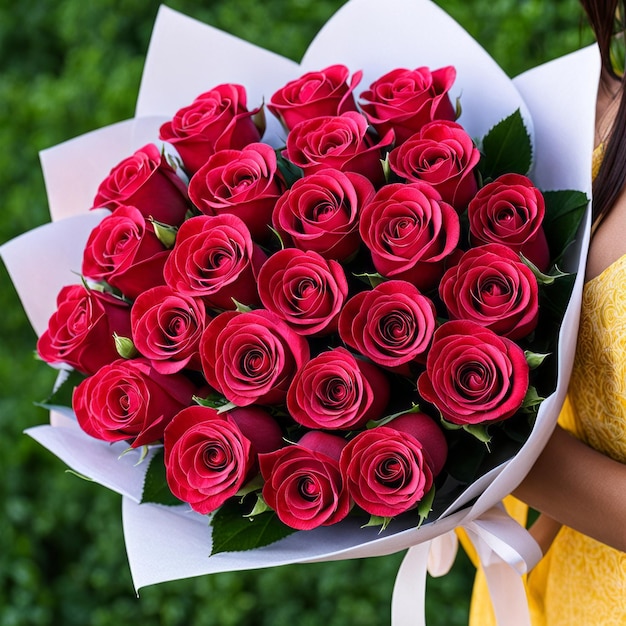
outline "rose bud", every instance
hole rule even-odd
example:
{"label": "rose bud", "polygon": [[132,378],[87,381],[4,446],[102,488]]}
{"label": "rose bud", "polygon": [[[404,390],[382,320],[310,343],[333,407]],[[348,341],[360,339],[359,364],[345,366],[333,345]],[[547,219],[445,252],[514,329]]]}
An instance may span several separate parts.
{"label": "rose bud", "polygon": [[340,469],[349,493],[358,506],[371,515],[383,517],[393,517],[416,507],[432,487],[433,479],[430,459],[427,455],[422,444],[412,434],[395,429],[392,422],[389,426],[381,426],[361,432],[349,442],[342,452],[340,460]]}
{"label": "rose bud", "polygon": [[168,163],[156,145],[148,144],[115,166],[107,177],[99,186],[92,208],[106,207],[112,210],[121,205],[135,206],[145,218],[152,218],[157,221],[174,226],[180,225],[184,219],[189,206],[186,184],[178,176],[174,170]]}
{"label": "rose bud", "polygon": [[391,151],[388,164],[394,173],[410,182],[422,180],[431,184],[440,194],[443,200],[453,206],[459,214],[463,212],[475,194],[478,188],[475,170],[480,159],[480,153],[473,141],[461,125],[451,121],[435,121],[426,125],[416,134],[410,137],[405,143]]}
{"label": "rose bud", "polygon": [[385,375],[373,364],[357,358],[344,348],[339,347],[321,353],[309,361],[295,374],[287,395],[287,409],[295,421],[309,428],[320,428],[328,430],[361,428],[370,420],[375,420],[381,418],[389,399],[389,384]]}
{"label": "rose bud", "polygon": [[514,252],[505,246],[497,244],[489,244],[466,251],[457,264],[446,271],[439,286],[439,293],[452,319],[465,319],[473,321],[501,335],[513,340],[519,340],[533,331],[537,327],[539,309],[537,280],[532,271]]}
{"label": "rose bud", "polygon": [[168,486],[176,497],[190,504],[193,509],[202,514],[208,514],[220,507],[227,499],[235,495],[258,471],[258,454],[272,452],[283,445],[281,429],[270,415],[258,407],[238,408],[221,415],[210,407],[192,406],[179,412],[166,428],[164,438],[164,456]]}
{"label": "rose bud", "polygon": [[101,440],[110,441],[130,440],[131,448],[154,443],[162,439],[165,427],[178,412],[192,403],[192,398],[197,390],[190,380],[181,374],[162,375],[155,371],[147,359],[120,359],[99,369],[95,374],[81,382],[74,390],[72,404],[78,423],[86,433]]}
{"label": "rose bud", "polygon": [[523,255],[544,272],[549,266],[549,251],[542,225],[545,213],[545,202],[542,194],[527,177],[516,174],[505,174],[480,189],[468,206],[468,214],[471,239],[474,245],[489,243],[500,243]]}
{"label": "rose bud", "polygon": [[323,169],[296,181],[277,201],[273,214],[273,226],[288,244],[303,250],[312,250],[327,259],[333,259],[341,262],[349,259],[357,253],[361,242],[358,230],[359,214],[363,205],[367,203],[374,195],[375,191],[371,182],[362,175],[330,169]]}
{"label": "rose bud", "polygon": [[437,329],[427,358],[426,369],[418,378],[418,391],[425,400],[436,406],[445,420],[458,425],[471,425],[501,421],[510,417],[521,407],[529,385],[529,368],[522,348],[509,339],[502,337],[474,322],[463,320],[453,320],[445,323]]}
{"label": "rose bud", "polygon": [[308,342],[290,328],[285,322],[269,311],[263,309],[243,313],[228,311],[220,314],[208,324],[202,336],[200,347],[202,368],[208,383],[236,405],[245,406],[252,404],[272,405],[284,402],[289,384],[295,373],[310,357]]}
{"label": "rose bud", "polygon": [[353,95],[353,91],[360,81],[362,76],[362,72],[356,72],[348,84],[349,70],[345,65],[333,65],[323,70],[309,72],[297,79],[291,81],[273,94],[267,107],[283,124],[287,129],[291,129],[300,122],[316,117],[340,115],[345,112],[358,110]]}
{"label": "rose bud", "polygon": [[119,355],[116,350],[114,335],[127,336],[131,333],[130,306],[124,301],[108,293],[92,290],[80,285],[64,286],[57,296],[57,309],[50,318],[47,329],[38,340],[37,349],[40,357],[46,362],[52,364],[64,363],[88,375],[94,374],[99,368],[118,359]]}
{"label": "rose bud", "polygon": [[152,362],[153,367],[161,374],[172,374],[184,368],[199,369],[198,345],[204,328],[206,315],[204,305],[199,301],[176,292],[168,286],[159,286],[146,291],[137,298],[131,310],[132,339],[138,351]]}
{"label": "rose bud", "polygon": [[350,111],[341,115],[318,117],[303,121],[296,125],[287,136],[285,155],[291,162],[302,169],[306,175],[317,172],[322,169],[332,168],[345,172],[354,172],[362,174],[376,186],[384,183],[383,171],[381,162],[382,150],[393,142],[393,133],[385,134],[377,143],[368,132],[368,123],[361,113]]}
{"label": "rose bud", "polygon": [[211,215],[233,214],[240,218],[249,229],[254,239],[260,241],[267,240],[272,233],[268,227],[275,204],[283,190],[283,184],[277,174],[277,163],[275,150],[268,145],[261,143],[252,143],[239,150],[230,149],[217,151],[207,161],[192,177],[189,184],[189,195],[194,204],[203,214]]}
{"label": "rose bud", "polygon": [[220,309],[235,309],[233,298],[238,302],[250,306],[260,304],[257,288],[257,277],[260,269],[267,257],[260,247],[253,243],[249,230],[241,220],[233,215],[224,214],[219,216],[199,216],[188,219],[180,228],[177,234],[175,245],[164,266],[164,276],[168,285],[179,294],[204,300],[208,306]]}
{"label": "rose bud", "polygon": [[178,110],[172,119],[161,126],[159,138],[175,147],[179,154],[188,173],[192,174],[201,168],[212,154],[223,149],[240,149],[250,143],[261,141],[261,133],[254,122],[253,117],[260,109],[249,111],[246,107],[246,92],[243,86],[235,84],[222,84],[200,95],[189,105]]}
{"label": "rose bud", "polygon": [[382,187],[370,202],[363,207],[359,229],[364,243],[370,251],[375,268],[382,275],[390,279],[406,280],[424,291],[436,286],[444,271],[446,258],[456,249],[460,235],[460,219],[453,207],[442,201],[440,195],[428,183],[416,182],[408,184],[394,183]]}
{"label": "rose bud", "polygon": [[346,441],[342,437],[318,431],[313,431],[304,435],[297,444],[284,447],[271,453],[259,455],[260,470],[265,481],[262,493],[265,501],[272,508],[283,523],[298,530],[310,530],[317,527],[335,524],[345,518],[350,510],[351,502],[339,469],[339,458]]}
{"label": "rose bud", "polygon": [[261,300],[265,308],[273,312],[300,334],[317,336],[329,334],[337,330],[337,319],[348,294],[348,283],[342,266],[335,261],[327,261],[320,255],[311,251],[307,252],[291,248],[276,251],[262,266],[258,276],[258,287]]}
{"label": "rose bud", "polygon": [[391,71],[372,83],[369,89],[361,94],[361,108],[372,126],[382,135],[391,130],[395,135],[397,146],[402,143],[427,123],[435,119],[455,120],[456,114],[448,93],[456,77],[456,70],[451,65],[431,72],[426,66],[411,70],[399,68]]}
{"label": "rose bud", "polygon": [[381,366],[406,374],[410,372],[406,365],[414,361],[423,362],[436,327],[436,313],[434,304],[413,285],[405,281],[391,280],[380,284],[371,290],[358,293],[346,303],[340,315],[338,328],[341,339],[348,345]]}

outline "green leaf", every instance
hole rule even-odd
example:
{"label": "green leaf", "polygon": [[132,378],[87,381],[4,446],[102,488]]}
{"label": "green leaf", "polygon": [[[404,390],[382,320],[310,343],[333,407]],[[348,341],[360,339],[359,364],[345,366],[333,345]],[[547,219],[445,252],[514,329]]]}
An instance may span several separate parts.
{"label": "green leaf", "polygon": [[226,552],[250,550],[273,543],[295,532],[295,530],[282,523],[273,511],[259,514],[252,518],[244,517],[244,508],[235,500],[231,499],[219,508],[211,518],[212,534],[212,544],[211,555]]}
{"label": "green leaf", "polygon": [[272,510],[267,504],[261,495],[257,493],[257,498],[256,503],[253,508],[251,512],[244,515],[244,517],[249,518],[253,518],[261,514]]}
{"label": "green leaf", "polygon": [[418,527],[422,525],[422,524],[427,518],[432,509],[432,505],[434,500],[435,494],[435,488],[434,485],[424,497],[423,497],[418,506],[418,512],[419,518]]}
{"label": "green leaf", "polygon": [[582,192],[574,190],[545,191],[543,195],[545,200],[546,210],[543,226],[554,263],[559,263],[568,246],[573,242],[582,220],[589,202],[587,195]]}
{"label": "green leaf", "polygon": [[481,442],[487,445],[491,441],[491,437],[488,432],[487,426],[483,424],[467,424],[463,426],[463,430],[470,434]]}
{"label": "green leaf", "polygon": [[73,369],[71,370],[62,370],[51,394],[44,400],[40,402],[36,402],[35,405],[48,409],[52,409],[55,407],[72,407],[72,397],[74,389],[87,377],[83,374]]}
{"label": "green leaf", "polygon": [[524,353],[526,361],[528,364],[530,369],[535,369],[541,365],[548,356],[550,356],[550,353],[539,353],[526,350]]}
{"label": "green leaf", "polygon": [[377,273],[362,273],[356,274],[355,272],[354,276],[367,283],[370,287],[374,288],[387,280],[381,274]]}
{"label": "green leaf", "polygon": [[406,414],[415,414],[421,412],[419,405],[415,403],[412,403],[411,407],[407,409],[402,410],[398,412],[382,418],[378,420],[370,420],[365,427],[369,429],[385,425],[391,422],[396,418]]}
{"label": "green leaf", "polygon": [[532,160],[532,146],[530,136],[525,126],[520,110],[518,110],[494,126],[482,140],[482,157],[478,167],[484,180],[492,180],[505,173],[527,174],[531,166]]}
{"label": "green leaf", "polygon": [[384,531],[392,521],[393,517],[385,517],[374,515],[370,515],[368,522],[362,525],[361,528],[372,527],[380,527],[380,532]]}
{"label": "green leaf", "polygon": [[204,398],[197,396],[193,396],[192,398],[195,403],[201,406],[218,409],[231,403],[222,395],[217,393],[213,393]]}
{"label": "green leaf", "polygon": [[545,398],[540,396],[534,386],[530,386],[528,389],[524,399],[521,406],[522,409],[529,409],[534,410],[542,403]]}
{"label": "green leaf", "polygon": [[162,448],[151,458],[146,474],[141,501],[143,503],[154,503],[168,505],[177,505],[182,502],[172,494],[167,483],[165,466],[164,461],[164,454]]}
{"label": "green leaf", "polygon": [[568,276],[570,274],[562,272],[557,266],[554,266],[549,274],[540,271],[538,267],[523,255],[524,254],[519,253],[520,258],[525,265],[530,268],[534,275],[539,286],[543,286],[552,285],[558,279]]}
{"label": "green leaf", "polygon": [[283,156],[282,149],[275,150],[277,159],[277,166],[280,173],[287,186],[290,187],[299,179],[303,177],[303,173],[302,169],[298,167]]}

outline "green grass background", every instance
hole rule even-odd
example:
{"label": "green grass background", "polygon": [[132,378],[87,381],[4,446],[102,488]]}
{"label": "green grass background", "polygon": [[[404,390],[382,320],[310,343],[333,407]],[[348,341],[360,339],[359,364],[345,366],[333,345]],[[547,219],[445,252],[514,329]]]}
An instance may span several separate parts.
{"label": "green grass background", "polygon": [[[292,566],[253,572],[227,573],[149,587],[136,599],[132,587],[121,530],[120,496],[65,473],[63,464],[21,432],[47,419],[46,413],[32,404],[48,391],[55,374],[32,356],[36,342],[4,267],[0,267],[0,501],[5,505],[0,522],[0,626],[79,626],[140,625],[370,626],[388,624],[392,586],[402,555],[366,560]],[[37,151],[79,134],[132,116],[145,52],[159,3],[154,0],[0,0],[0,243],[47,221],[46,201]],[[510,76],[590,42],[577,0],[438,0],[493,55]],[[170,0],[169,6],[297,61],[316,32],[343,2],[339,0]],[[429,626],[465,625],[471,585],[471,566],[460,556],[450,576],[428,581],[427,614]]]}

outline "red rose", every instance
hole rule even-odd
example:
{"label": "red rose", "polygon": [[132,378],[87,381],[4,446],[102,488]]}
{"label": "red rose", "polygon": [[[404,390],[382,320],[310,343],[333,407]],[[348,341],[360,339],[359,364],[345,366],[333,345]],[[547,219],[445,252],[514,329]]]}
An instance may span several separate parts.
{"label": "red rose", "polygon": [[340,469],[349,493],[357,505],[369,514],[382,517],[393,517],[416,507],[432,487],[433,473],[422,444],[411,434],[396,429],[391,425],[362,431],[343,448],[340,460]]}
{"label": "red rose", "polygon": [[362,78],[362,72],[356,72],[348,85],[349,69],[343,65],[333,65],[323,70],[309,72],[297,79],[293,80],[273,94],[267,107],[284,125],[287,129],[291,129],[298,123],[315,117],[339,115],[347,111],[357,111],[353,95],[353,91]]}
{"label": "red rose", "polygon": [[436,121],[425,125],[418,133],[390,152],[389,159],[390,168],[399,176],[409,181],[422,180],[431,184],[440,194],[443,200],[454,206],[458,213],[462,213],[478,189],[476,176],[474,171],[480,159],[480,153],[470,136],[459,124],[449,121]]}
{"label": "red rose", "polygon": [[272,405],[284,402],[289,384],[295,373],[309,358],[308,342],[274,314],[264,309],[241,313],[229,311],[220,314],[208,324],[201,340],[200,351],[202,366],[207,382],[237,406],[246,406],[254,403]]}
{"label": "red rose", "polygon": [[168,285],[179,294],[189,297],[201,298],[210,306],[221,309],[234,309],[233,298],[243,304],[252,306],[260,303],[256,283],[259,269],[267,257],[260,247],[253,243],[247,228],[241,220],[233,215],[224,214],[219,216],[196,216],[184,222],[177,233],[175,245],[165,265],[164,276]]}
{"label": "red rose", "polygon": [[536,278],[530,268],[520,260],[519,256],[505,246],[496,244],[487,245],[471,249],[462,256],[458,265],[450,268],[444,275],[439,287],[439,293],[452,319],[465,319],[474,321],[500,335],[515,340],[523,338],[535,329],[538,321],[538,287]]}
{"label": "red rose", "polygon": [[436,332],[427,359],[426,370],[418,379],[418,390],[423,398],[437,407],[445,420],[458,425],[469,425],[501,421],[513,415],[521,406],[529,386],[529,369],[523,350],[511,340],[500,336],[474,322],[463,320],[445,322]]}
{"label": "red rose", "polygon": [[335,524],[346,517],[350,509],[351,502],[347,491],[344,487],[339,467],[339,460],[341,452],[346,443],[344,438],[332,434],[316,431],[305,434],[297,444],[284,447],[272,453],[259,455],[260,470],[265,481],[262,493],[265,501],[276,513],[281,521],[290,527],[300,530],[310,530],[317,527]]}
{"label": "red rose", "polygon": [[246,92],[243,86],[235,84],[222,84],[200,95],[189,105],[180,109],[171,120],[162,125],[160,129],[160,139],[173,145],[178,152],[188,173],[193,173],[200,169],[214,152],[224,149],[240,149],[249,144],[260,140],[261,134],[252,117],[260,110],[249,111],[246,107]]}
{"label": "red rose", "polygon": [[362,175],[330,169],[324,169],[298,180],[281,197],[276,204],[273,215],[273,226],[289,244],[303,250],[311,250],[320,254],[325,258],[346,261],[356,254],[361,242],[358,230],[359,214],[362,206],[372,198],[375,192],[372,183]]}
{"label": "red rose", "polygon": [[348,293],[348,283],[342,266],[335,261],[327,261],[320,255],[311,251],[307,252],[288,247],[275,253],[263,265],[258,276],[258,287],[261,300],[265,308],[271,311],[286,322],[300,334],[317,336],[329,334],[337,330],[337,320]]}
{"label": "red rose", "polygon": [[164,283],[163,268],[169,252],[158,239],[151,223],[147,221],[138,209],[128,206],[118,206],[112,214],[104,218],[92,231],[87,242],[83,256],[82,272],[84,276],[96,281],[104,281],[122,292],[124,296],[133,299],[145,290]]}
{"label": "red rose", "polygon": [[542,225],[545,213],[545,202],[542,194],[527,177],[516,174],[505,174],[480,189],[468,207],[468,214],[471,238],[475,245],[487,243],[500,243],[523,255],[543,271],[547,269],[549,262],[549,251]]}
{"label": "red rose", "polygon": [[408,374],[407,364],[413,361],[422,361],[429,346],[436,327],[436,311],[432,301],[420,293],[415,286],[405,281],[392,280],[380,284],[372,290],[359,293],[352,297],[345,305],[340,315],[338,328],[341,339],[348,345],[381,366],[396,369]]}
{"label": "red rose", "polygon": [[456,114],[448,93],[456,77],[455,67],[448,66],[431,72],[426,66],[411,70],[397,68],[373,82],[369,89],[359,96],[363,101],[361,107],[369,122],[381,135],[393,129],[397,146],[419,130],[427,123],[435,119],[455,120]]}
{"label": "red rose", "polygon": [[268,227],[274,206],[283,190],[283,185],[277,174],[277,163],[275,151],[269,145],[261,143],[252,143],[240,150],[221,150],[212,155],[190,180],[189,191],[190,198],[199,210],[207,215],[234,214],[246,224],[255,240],[265,240],[272,234]]}
{"label": "red rose", "polygon": [[182,222],[189,207],[186,185],[177,175],[154,144],[148,144],[129,157],[123,160],[112,169],[109,175],[99,186],[92,208],[106,207],[112,210],[121,205],[129,205],[137,207],[146,218],[151,218],[166,224],[177,226]]}
{"label": "red rose", "polygon": [[120,358],[115,346],[114,335],[130,336],[130,307],[127,303],[111,294],[89,289],[81,285],[64,286],[57,296],[57,309],[50,318],[47,329],[38,340],[37,349],[40,356],[45,362],[53,364],[64,363],[88,375],[95,373],[99,368]]}
{"label": "red rose", "polygon": [[359,428],[370,420],[375,420],[381,417],[389,399],[389,384],[384,374],[373,364],[357,358],[344,348],[339,347],[322,353],[309,361],[296,373],[287,395],[287,408],[294,420],[308,428],[321,428],[326,430]]}
{"label": "red rose", "polygon": [[445,260],[456,248],[460,235],[460,224],[458,215],[452,206],[442,201],[439,194],[427,183],[416,182],[408,184],[395,183],[387,185],[378,191],[372,201],[363,207],[359,229],[363,241],[370,251],[375,268],[382,275],[388,278],[407,280],[423,291],[434,287],[443,273]]}
{"label": "red rose", "polygon": [[345,172],[356,172],[364,175],[375,185],[382,184],[384,180],[382,165],[380,161],[382,148],[391,144],[393,139],[391,132],[387,134],[377,143],[368,132],[368,123],[364,116],[356,112],[350,111],[338,116],[323,116],[303,121],[296,125],[287,136],[285,155],[291,162],[302,169],[306,176],[325,168],[332,168]]}
{"label": "red rose", "polygon": [[99,369],[94,375],[81,382],[74,390],[72,404],[78,423],[87,434],[105,441],[131,440],[132,448],[150,444],[162,439],[165,427],[178,412],[191,404],[196,387],[182,374],[161,375],[144,359],[125,360],[121,359]]}
{"label": "red rose", "polygon": [[164,457],[169,488],[176,497],[190,504],[193,509],[202,514],[207,514],[215,510],[236,493],[257,471],[258,454],[272,451],[283,445],[281,431],[275,421],[264,411],[257,406],[233,410],[224,415],[211,408],[192,405],[178,413],[165,430],[164,441]]}
{"label": "red rose", "polygon": [[198,346],[205,323],[205,309],[202,303],[190,297],[177,293],[168,286],[158,286],[143,293],[136,300],[131,310],[132,339],[138,351],[152,362],[153,367],[161,374],[172,374],[186,367],[198,369]]}

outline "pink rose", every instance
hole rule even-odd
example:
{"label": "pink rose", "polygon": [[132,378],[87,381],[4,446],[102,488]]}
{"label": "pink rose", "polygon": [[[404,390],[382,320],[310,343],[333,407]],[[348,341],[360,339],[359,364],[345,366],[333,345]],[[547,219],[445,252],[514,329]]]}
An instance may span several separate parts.
{"label": "pink rose", "polygon": [[208,514],[220,507],[227,499],[235,495],[244,484],[256,474],[258,466],[258,454],[271,452],[283,445],[281,430],[271,416],[258,407],[248,407],[244,409],[235,409],[223,415],[210,407],[192,406],[179,412],[166,428],[164,436],[164,456],[168,486],[176,497],[190,504],[193,509],[202,514]]}
{"label": "pink rose", "polygon": [[549,251],[542,225],[545,213],[545,202],[542,194],[527,177],[516,174],[505,174],[480,189],[468,207],[468,214],[471,238],[475,245],[487,243],[500,243],[523,255],[543,271],[547,269],[549,262]]}
{"label": "pink rose", "polygon": [[423,362],[436,327],[436,311],[433,302],[425,296],[413,285],[405,281],[391,280],[380,284],[373,289],[356,294],[345,305],[340,315],[338,328],[341,339],[348,345],[381,366],[393,369],[405,374],[409,374],[408,364],[415,361]]}
{"label": "pink rose", "polygon": [[266,310],[243,312],[228,311],[220,314],[208,324],[201,340],[200,351],[202,366],[207,382],[237,406],[245,406],[255,403],[265,405],[279,404],[284,402],[290,382],[296,372],[309,358],[308,342],[274,314]]}
{"label": "pink rose", "polygon": [[383,148],[389,146],[393,140],[392,132],[385,134],[378,142],[369,134],[367,120],[359,113],[350,111],[338,116],[323,116],[303,121],[296,125],[287,136],[285,155],[294,164],[302,169],[306,175],[317,172],[322,169],[332,168],[345,172],[354,172],[362,174],[376,186],[384,182],[381,160]]}
{"label": "pink rose", "polygon": [[452,319],[464,319],[471,320],[501,335],[513,340],[521,339],[533,331],[537,325],[539,308],[537,280],[529,267],[520,260],[519,256],[505,246],[497,244],[488,244],[466,251],[456,266],[450,268],[444,275],[439,286],[439,293]]}
{"label": "pink rose", "polygon": [[458,425],[470,425],[500,421],[512,416],[521,406],[529,386],[529,369],[523,350],[511,340],[500,336],[472,321],[456,320],[444,323],[436,332],[427,359],[426,370],[418,379],[418,389],[421,396],[427,401],[435,405],[445,420]]}
{"label": "pink rose", "polygon": [[462,213],[478,189],[475,170],[480,159],[480,153],[473,141],[461,125],[451,121],[436,121],[427,124],[416,134],[408,138],[406,142],[390,152],[389,159],[390,168],[399,176],[409,181],[422,180],[431,184],[440,194],[443,200],[456,208],[457,212]]}
{"label": "pink rose", "polygon": [[172,374],[184,368],[199,369],[198,345],[204,328],[206,315],[204,306],[199,300],[177,293],[168,286],[158,286],[143,293],[136,299],[131,310],[132,339],[138,351],[152,362],[153,367],[161,374]]}
{"label": "pink rose", "polygon": [[266,240],[272,234],[268,227],[275,204],[283,190],[283,184],[277,173],[277,163],[275,151],[269,145],[261,143],[252,143],[239,150],[230,149],[217,151],[207,161],[191,178],[189,186],[189,194],[192,201],[201,212],[208,215],[234,214],[246,224],[255,240]]}
{"label": "pink rose", "polygon": [[130,306],[124,301],[108,293],[92,290],[80,285],[64,286],[57,296],[57,309],[50,318],[47,329],[38,340],[37,349],[40,356],[45,362],[52,364],[64,363],[88,375],[95,373],[99,368],[120,358],[115,347],[114,335],[130,336]]}
{"label": "pink rose", "polygon": [[287,395],[287,409],[295,421],[309,428],[320,428],[328,430],[360,428],[369,421],[379,419],[383,414],[389,399],[389,383],[384,373],[373,364],[357,358],[344,348],[339,347],[321,353],[306,363],[295,375]]}
{"label": "pink rose", "polygon": [[361,107],[369,122],[381,135],[391,130],[395,133],[396,145],[401,144],[428,122],[438,119],[455,120],[456,114],[448,93],[456,77],[455,67],[448,66],[431,72],[428,67],[421,67],[414,70],[395,69],[376,80],[360,97],[363,101]]}
{"label": "pink rose", "polygon": [[161,375],[144,359],[124,360],[120,359],[101,368],[92,376],[81,382],[74,390],[72,404],[78,423],[86,433],[101,440],[110,441],[130,440],[132,448],[150,444],[162,439],[165,427],[178,412],[192,403],[192,398],[197,389],[183,374]]}
{"label": "pink rose", "polygon": [[261,133],[255,124],[253,117],[260,109],[249,111],[246,107],[246,92],[243,86],[235,84],[222,84],[200,95],[189,105],[179,109],[172,119],[161,126],[160,139],[169,143],[176,148],[188,172],[192,174],[202,167],[213,153],[223,149],[240,149],[249,144],[260,140]]}
{"label": "pink rose", "polygon": [[356,72],[348,84],[349,70],[345,65],[333,65],[323,70],[309,72],[297,79],[291,81],[272,95],[267,107],[284,125],[287,129],[291,129],[300,122],[316,117],[340,115],[345,112],[357,110],[353,95],[353,91],[362,78],[362,72]]}
{"label": "pink rose", "polygon": [[460,235],[460,224],[458,215],[452,206],[442,201],[440,196],[428,183],[416,182],[408,184],[397,183],[386,185],[378,191],[372,201],[363,207],[359,229],[363,241],[370,251],[375,268],[379,273],[387,278],[405,280],[425,291],[435,286],[444,272],[446,259],[456,248]]}
{"label": "pink rose", "polygon": [[341,452],[346,443],[342,437],[314,430],[304,435],[296,445],[289,445],[271,453],[259,455],[260,470],[265,481],[262,494],[265,501],[272,508],[283,523],[298,530],[310,530],[317,527],[335,524],[345,518],[350,510],[351,502],[339,469],[339,460]]}
{"label": "pink rose", "polygon": [[139,209],[144,217],[151,218],[166,224],[177,226],[182,222],[189,207],[186,185],[167,162],[155,144],[148,144],[129,157],[123,160],[112,169],[109,175],[99,186],[92,208],[106,207],[112,210],[121,205],[131,205]]}
{"label": "pink rose", "polygon": [[242,304],[253,306],[260,303],[257,288],[257,278],[260,268],[267,257],[260,247],[253,243],[248,229],[241,220],[233,215],[224,214],[219,216],[196,216],[184,222],[177,233],[175,245],[165,265],[164,276],[168,285],[179,294],[189,297],[202,298],[209,306],[221,309],[235,309],[233,298]]}
{"label": "pink rose", "polygon": [[311,251],[307,252],[291,248],[276,251],[263,265],[258,276],[258,287],[261,300],[265,308],[273,312],[300,334],[317,336],[329,334],[337,330],[337,319],[348,294],[348,283],[342,266],[335,261],[327,261],[320,255]]}
{"label": "pink rose", "polygon": [[300,249],[315,251],[325,258],[340,261],[347,261],[356,254],[361,242],[358,230],[359,216],[362,206],[372,198],[375,192],[372,183],[362,175],[330,169],[323,169],[296,181],[291,188],[284,193],[275,205],[273,216],[273,226],[289,244]]}
{"label": "pink rose", "polygon": [[163,268],[169,252],[158,239],[151,223],[147,221],[137,208],[122,205],[115,209],[112,214],[104,218],[92,231],[87,242],[83,256],[82,272],[84,276],[96,281],[104,281],[121,292],[126,297],[133,299],[145,290],[164,283]]}

